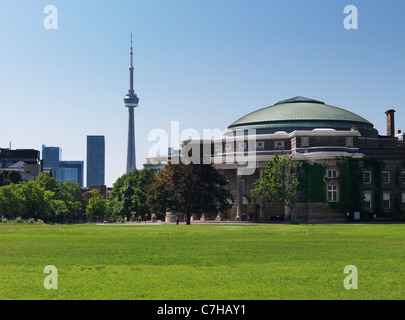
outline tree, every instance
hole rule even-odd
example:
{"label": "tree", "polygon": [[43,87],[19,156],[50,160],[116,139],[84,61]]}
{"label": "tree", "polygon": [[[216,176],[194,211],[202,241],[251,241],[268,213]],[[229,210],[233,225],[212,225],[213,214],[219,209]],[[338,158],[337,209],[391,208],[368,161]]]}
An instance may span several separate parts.
{"label": "tree", "polygon": [[20,188],[20,185],[15,185],[12,184],[0,187],[0,216],[4,216],[9,219],[15,216],[21,216],[23,213],[23,200],[20,194],[17,189]]}
{"label": "tree", "polygon": [[52,210],[52,215],[62,222],[67,219],[68,223],[70,223],[73,217],[81,215],[85,212],[86,200],[80,189],[80,185],[70,181],[65,181],[63,184],[55,179],[48,173],[43,173],[35,181],[38,187],[45,189],[47,191],[51,192],[51,197],[49,202]]}
{"label": "tree", "polygon": [[146,186],[153,182],[156,174],[154,169],[144,169],[142,170],[135,170],[120,177],[114,184],[109,196],[109,200],[112,211],[115,216],[125,216],[129,219],[134,214],[139,216],[143,216],[151,211],[146,202]]}
{"label": "tree", "polygon": [[54,192],[44,189],[46,188],[39,186],[35,181],[30,181],[25,184],[19,184],[21,187],[21,193],[24,200],[24,205],[23,216],[26,218],[42,218],[50,216],[51,210],[51,201],[54,196]]}
{"label": "tree", "polygon": [[72,218],[78,218],[85,214],[87,202],[84,195],[80,189],[80,185],[71,181],[67,180],[61,186],[61,195],[60,199],[64,201],[67,207],[66,216],[68,220],[68,223],[70,223]]}
{"label": "tree", "polygon": [[12,171],[2,171],[0,174],[0,186],[3,186],[11,184],[17,184],[23,181],[20,173],[17,171],[12,170],[14,171]]}
{"label": "tree", "polygon": [[273,158],[267,162],[266,166],[261,173],[260,177],[254,184],[255,188],[251,192],[252,197],[255,199],[261,196],[265,203],[271,205],[283,205],[289,207],[291,211],[291,221],[295,221],[297,216],[296,209],[296,194],[299,183],[299,177],[301,173],[301,164],[294,160],[291,155],[285,154],[279,157],[276,153]]}
{"label": "tree", "polygon": [[87,193],[91,195],[91,197],[87,206],[86,213],[89,217],[96,219],[101,219],[106,217],[107,213],[107,202],[97,190],[91,190],[87,192]]}
{"label": "tree", "polygon": [[57,217],[61,218],[62,220],[68,211],[68,209],[64,201],[55,199],[50,200],[51,212],[54,218]]}
{"label": "tree", "polygon": [[230,197],[230,192],[227,186],[227,182],[224,176],[210,164],[192,164],[186,165],[182,163],[178,164],[170,164],[158,173],[156,180],[148,187],[148,203],[154,211],[168,210],[175,213],[182,213],[186,215],[187,219],[187,224],[190,224],[191,216],[193,214],[211,213],[216,214],[220,211],[224,211],[227,205],[227,201]]}

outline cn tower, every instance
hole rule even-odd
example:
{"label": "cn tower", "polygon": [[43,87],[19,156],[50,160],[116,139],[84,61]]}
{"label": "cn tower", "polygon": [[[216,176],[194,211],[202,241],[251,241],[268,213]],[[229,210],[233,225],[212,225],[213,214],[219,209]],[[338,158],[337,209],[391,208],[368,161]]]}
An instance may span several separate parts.
{"label": "cn tower", "polygon": [[130,65],[129,69],[130,73],[129,89],[124,99],[124,106],[128,108],[129,113],[128,124],[128,134],[127,157],[127,164],[126,173],[131,172],[136,169],[135,141],[135,133],[134,114],[134,110],[138,105],[139,100],[137,96],[134,92],[133,83],[133,60],[132,37],[132,32],[131,34],[131,38],[130,61]]}

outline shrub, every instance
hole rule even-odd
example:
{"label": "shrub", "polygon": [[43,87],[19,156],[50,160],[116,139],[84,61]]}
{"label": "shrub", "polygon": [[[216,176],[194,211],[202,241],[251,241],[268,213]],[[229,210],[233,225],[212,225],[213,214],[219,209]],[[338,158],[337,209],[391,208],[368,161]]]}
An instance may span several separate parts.
{"label": "shrub", "polygon": [[22,219],[18,217],[15,221],[15,223],[21,223],[24,221]]}
{"label": "shrub", "polygon": [[8,220],[5,218],[4,220],[3,218],[1,222],[4,223],[8,223]]}
{"label": "shrub", "polygon": [[392,221],[392,219],[388,217],[376,217],[375,219],[374,217],[372,221],[375,222],[388,222]]}

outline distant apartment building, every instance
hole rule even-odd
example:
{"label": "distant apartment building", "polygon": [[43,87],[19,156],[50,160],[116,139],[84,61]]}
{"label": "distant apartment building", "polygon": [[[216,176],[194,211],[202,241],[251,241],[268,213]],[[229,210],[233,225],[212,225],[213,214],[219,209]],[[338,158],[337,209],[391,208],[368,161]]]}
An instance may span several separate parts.
{"label": "distant apartment building", "polygon": [[31,149],[19,149],[15,150],[7,149],[0,148],[0,171],[16,171],[20,173],[23,181],[25,183],[29,181],[34,181],[36,177],[40,175],[43,171],[40,159],[40,151]]}
{"label": "distant apartment building", "polygon": [[40,160],[40,151],[32,149],[21,149],[13,150],[4,148],[0,148],[0,161],[2,165],[2,167],[7,167],[12,165],[20,161],[22,161],[28,164],[38,164]]}
{"label": "distant apartment building", "polygon": [[105,140],[104,136],[96,136],[92,135],[87,137],[87,187],[97,186],[101,186],[105,185]]}

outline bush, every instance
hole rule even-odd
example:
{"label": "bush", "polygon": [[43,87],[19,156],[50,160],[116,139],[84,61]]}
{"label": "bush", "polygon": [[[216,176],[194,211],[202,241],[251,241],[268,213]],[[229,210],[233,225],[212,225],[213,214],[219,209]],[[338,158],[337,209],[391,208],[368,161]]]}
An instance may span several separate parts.
{"label": "bush", "polygon": [[392,221],[392,219],[388,217],[376,217],[375,219],[374,217],[372,221],[375,222],[388,222]]}
{"label": "bush", "polygon": [[35,222],[33,218],[32,218],[28,220],[28,223],[34,223]]}
{"label": "bush", "polygon": [[23,223],[23,220],[21,218],[17,218],[15,221],[15,223]]}
{"label": "bush", "polygon": [[2,219],[2,221],[0,222],[4,223],[8,223],[8,220],[6,219]]}

